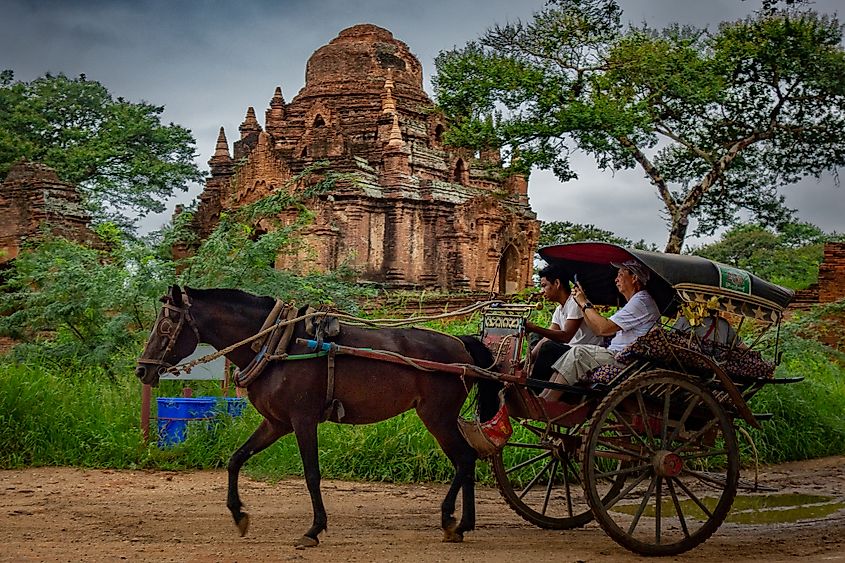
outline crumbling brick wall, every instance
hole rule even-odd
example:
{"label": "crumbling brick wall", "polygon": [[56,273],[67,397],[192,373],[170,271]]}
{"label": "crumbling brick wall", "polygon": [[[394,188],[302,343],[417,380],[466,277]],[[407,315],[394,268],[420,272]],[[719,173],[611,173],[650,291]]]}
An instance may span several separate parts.
{"label": "crumbling brick wall", "polygon": [[99,243],[98,237],[89,229],[90,217],[84,208],[79,191],[73,185],[60,181],[54,169],[45,165],[24,160],[13,166],[0,187],[0,265],[15,258],[26,241],[43,232],[47,232],[73,240],[95,245]]}

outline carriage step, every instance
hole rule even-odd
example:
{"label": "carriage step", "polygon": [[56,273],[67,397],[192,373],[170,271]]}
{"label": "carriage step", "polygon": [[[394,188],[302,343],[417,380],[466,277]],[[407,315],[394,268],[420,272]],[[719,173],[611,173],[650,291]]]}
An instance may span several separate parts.
{"label": "carriage step", "polygon": [[774,416],[774,413],[754,413],[753,415],[757,421],[767,421],[771,420]]}

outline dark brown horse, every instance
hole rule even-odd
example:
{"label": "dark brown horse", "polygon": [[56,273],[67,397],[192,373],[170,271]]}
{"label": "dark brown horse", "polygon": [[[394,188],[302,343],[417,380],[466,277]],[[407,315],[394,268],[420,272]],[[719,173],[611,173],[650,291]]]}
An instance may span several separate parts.
{"label": "dark brown horse", "polygon": [[[458,430],[457,419],[473,380],[452,374],[424,371],[408,366],[359,357],[340,355],[335,358],[334,396],[344,408],[343,424],[365,424],[385,420],[413,408],[455,467],[455,476],[440,509],[444,541],[462,542],[464,532],[475,528],[474,474],[477,455]],[[247,532],[249,518],[243,510],[237,487],[240,468],[250,458],[290,432],[295,432],[313,510],[313,524],[297,542],[297,546],[317,546],[319,533],[326,529],[327,517],[321,495],[317,435],[317,425],[326,420],[327,382],[327,357],[273,362],[247,388],[249,399],[264,419],[248,440],[233,454],[228,465],[228,507],[242,536]],[[257,334],[274,306],[274,299],[229,289],[201,290],[172,286],[162,299],[163,305],[135,371],[143,383],[157,385],[160,372],[192,353],[200,341],[222,350]],[[368,329],[344,324],[335,342],[342,345],[392,351],[405,356],[445,363],[462,363],[488,367],[493,363],[489,350],[473,337],[458,338],[425,329]],[[486,420],[497,408],[495,381],[478,385],[482,419]],[[226,354],[231,362],[242,369],[257,355],[247,343]],[[308,337],[303,322],[298,322],[287,353],[300,354],[311,351],[295,340]],[[462,511],[460,523],[454,517],[458,490],[462,491]]]}

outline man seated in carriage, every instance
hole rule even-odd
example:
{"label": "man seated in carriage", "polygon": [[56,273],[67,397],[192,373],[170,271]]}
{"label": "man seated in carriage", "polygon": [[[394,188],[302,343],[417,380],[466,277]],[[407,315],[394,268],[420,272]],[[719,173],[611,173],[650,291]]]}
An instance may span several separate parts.
{"label": "man seated in carriage", "polygon": [[[587,344],[574,346],[554,364],[551,382],[573,385],[586,380],[589,373],[600,366],[617,363],[616,355],[641,336],[647,333],[660,318],[660,312],[655,301],[645,288],[650,276],[649,270],[639,262],[633,259],[620,263],[611,264],[619,270],[615,279],[617,289],[625,298],[627,303],[608,319],[602,316],[590,303],[579,284],[572,289],[572,297],[584,314],[584,323],[598,336],[613,336],[607,348]],[[547,401],[557,401],[563,392],[553,389],[546,389],[539,396]]]}
{"label": "man seated in carriage", "polygon": [[548,380],[553,372],[552,364],[569,350],[571,345],[582,344],[603,345],[603,337],[596,335],[584,321],[584,313],[572,296],[570,285],[570,274],[558,264],[552,263],[540,270],[539,275],[541,291],[546,300],[557,303],[549,328],[543,328],[529,321],[525,322],[525,330],[543,337],[532,347],[531,356],[533,365],[531,378]]}

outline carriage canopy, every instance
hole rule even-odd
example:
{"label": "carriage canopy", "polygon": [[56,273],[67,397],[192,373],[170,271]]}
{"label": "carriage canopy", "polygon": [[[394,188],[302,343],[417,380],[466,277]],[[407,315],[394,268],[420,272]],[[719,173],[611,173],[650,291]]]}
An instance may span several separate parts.
{"label": "carriage canopy", "polygon": [[665,315],[674,315],[679,302],[709,302],[715,295],[719,309],[768,322],[776,322],[795,295],[793,291],[762,279],[744,270],[692,255],[678,255],[625,248],[614,244],[597,242],[582,242],[543,247],[538,253],[546,262],[559,264],[570,273],[570,279],[577,278],[591,301],[596,304],[618,306],[624,302],[615,285],[616,268],[611,265],[633,259],[645,265],[652,273],[647,288]]}

